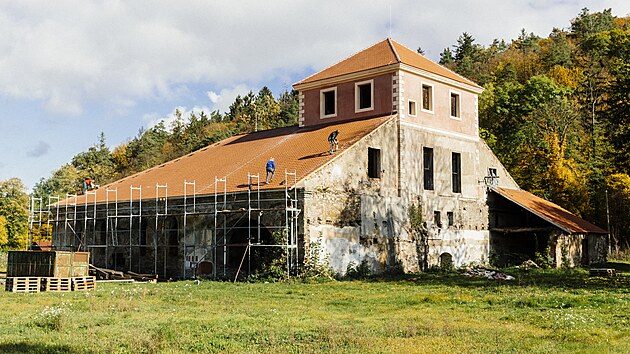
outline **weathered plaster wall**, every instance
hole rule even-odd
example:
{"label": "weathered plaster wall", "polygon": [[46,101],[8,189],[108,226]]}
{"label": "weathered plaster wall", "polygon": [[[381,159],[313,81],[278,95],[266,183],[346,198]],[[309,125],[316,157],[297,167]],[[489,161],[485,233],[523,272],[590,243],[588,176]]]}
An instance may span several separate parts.
{"label": "weathered plaster wall", "polygon": [[[406,237],[406,232],[402,226],[406,219],[403,198],[398,196],[398,170],[397,121],[391,121],[377,130],[304,181],[305,196],[304,203],[305,242],[320,244],[330,264],[336,272],[344,274],[349,264],[357,265],[366,260],[374,272],[381,272],[397,264],[396,252],[401,248],[396,244]],[[376,148],[381,150],[381,178],[368,178],[368,148]]]}
{"label": "weathered plaster wall", "polygon": [[[320,244],[334,270],[343,274],[348,266],[366,261],[374,272],[381,272],[393,267],[400,267],[406,271],[418,271],[420,246],[409,226],[408,214],[411,203],[421,204],[426,228],[428,232],[428,249],[427,260],[429,265],[438,265],[440,254],[449,253],[455,266],[487,262],[489,249],[488,210],[484,177],[489,167],[497,168],[499,173],[509,177],[498,180],[500,184],[513,187],[514,183],[485,144],[474,138],[463,138],[457,135],[439,134],[411,124],[399,125],[399,121],[392,121],[362,140],[331,163],[312,175],[304,182],[305,194],[305,241]],[[424,190],[422,149],[425,145],[434,149],[434,190]],[[367,147],[381,148],[382,177],[377,179],[367,177]],[[452,152],[459,152],[462,157],[462,193],[452,193]],[[441,211],[441,227],[434,221],[434,211]],[[449,226],[447,214],[453,212],[453,224]]]}

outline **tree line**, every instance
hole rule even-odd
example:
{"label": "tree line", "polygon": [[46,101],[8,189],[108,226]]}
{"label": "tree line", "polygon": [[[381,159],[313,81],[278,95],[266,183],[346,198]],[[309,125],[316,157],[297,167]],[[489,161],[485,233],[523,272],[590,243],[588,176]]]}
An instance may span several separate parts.
{"label": "tree line", "polygon": [[495,39],[489,46],[478,45],[470,34],[464,32],[453,47],[444,49],[440,56],[440,63],[480,84],[485,89],[479,98],[480,133],[521,187],[539,196],[556,203],[610,231],[613,247],[630,247],[630,17],[619,18],[612,15],[612,9],[592,13],[586,7],[571,21],[568,29],[554,28],[548,37],[543,38],[522,30],[519,36],[508,44]]}
{"label": "tree line", "polygon": [[[521,187],[605,228],[610,230],[614,247],[630,248],[630,143],[630,17],[614,17],[611,9],[593,13],[584,8],[570,23],[567,29],[554,28],[546,38],[522,30],[518,37],[510,42],[495,40],[488,46],[477,44],[471,34],[463,33],[454,45],[444,49],[440,56],[440,63],[485,87],[479,98],[480,133]],[[148,129],[141,129],[134,138],[111,149],[107,146],[103,133],[95,145],[73,157],[71,161],[38,182],[33,190],[33,195],[47,200],[48,196],[61,196],[80,191],[83,178],[90,177],[102,185],[176,158],[236,134],[297,124],[299,106],[296,91],[285,91],[276,99],[268,88],[264,87],[259,92],[237,97],[226,112],[192,113],[186,118],[176,110],[176,118],[169,128],[162,122]],[[0,247],[20,247],[25,243],[27,194],[18,178],[0,183]],[[15,212],[17,205],[22,207],[23,215]]]}

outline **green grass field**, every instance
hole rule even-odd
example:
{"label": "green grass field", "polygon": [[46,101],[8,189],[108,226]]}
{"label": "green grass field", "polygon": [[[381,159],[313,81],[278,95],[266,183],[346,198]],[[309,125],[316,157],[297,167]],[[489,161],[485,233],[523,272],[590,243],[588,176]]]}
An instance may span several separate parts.
{"label": "green grass field", "polygon": [[351,281],[264,283],[233,283],[204,281],[198,284],[192,281],[152,284],[125,284],[99,283],[93,292],[23,294],[0,292],[0,352],[100,353],[119,352],[227,352],[373,352],[522,353],[526,352],[569,353],[630,353],[630,275],[614,278],[588,278],[585,270],[562,271],[513,270],[508,272],[516,276],[514,281],[495,281],[469,277],[456,273],[427,273],[413,277]]}

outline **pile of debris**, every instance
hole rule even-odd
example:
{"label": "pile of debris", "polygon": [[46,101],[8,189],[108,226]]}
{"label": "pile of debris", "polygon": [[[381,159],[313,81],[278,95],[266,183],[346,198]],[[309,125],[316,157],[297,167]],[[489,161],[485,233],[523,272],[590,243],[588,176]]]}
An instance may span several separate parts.
{"label": "pile of debris", "polygon": [[509,275],[498,272],[493,270],[482,268],[468,268],[464,274],[464,275],[472,277],[483,277],[488,279],[497,280],[511,280],[515,279],[514,277]]}
{"label": "pile of debris", "polygon": [[100,268],[90,264],[89,267],[90,274],[95,276],[99,280],[122,281],[133,281],[153,283],[157,283],[158,276],[150,274],[141,274],[130,271],[125,272],[109,269],[104,268]]}

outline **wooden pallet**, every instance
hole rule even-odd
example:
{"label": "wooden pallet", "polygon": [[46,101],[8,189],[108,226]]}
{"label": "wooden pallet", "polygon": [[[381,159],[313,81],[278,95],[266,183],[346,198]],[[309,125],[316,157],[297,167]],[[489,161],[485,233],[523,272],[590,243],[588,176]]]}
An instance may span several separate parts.
{"label": "wooden pallet", "polygon": [[6,291],[15,292],[36,293],[40,292],[41,284],[41,277],[8,277],[6,280],[5,289]]}
{"label": "wooden pallet", "polygon": [[86,277],[76,277],[72,278],[72,290],[75,291],[85,291],[94,290],[96,285],[95,278],[94,276],[90,276]]}
{"label": "wooden pallet", "polygon": [[44,291],[59,292],[72,291],[72,282],[71,278],[61,278],[49,277],[44,279],[44,285],[43,287]]}

